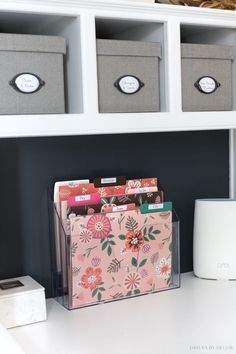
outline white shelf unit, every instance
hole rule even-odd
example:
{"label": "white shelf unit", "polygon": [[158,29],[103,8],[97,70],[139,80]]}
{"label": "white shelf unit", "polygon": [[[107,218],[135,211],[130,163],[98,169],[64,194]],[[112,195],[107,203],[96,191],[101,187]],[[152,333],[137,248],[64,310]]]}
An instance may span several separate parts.
{"label": "white shelf unit", "polygon": [[[68,47],[68,53],[65,67],[66,75],[66,92],[68,113],[59,115],[14,115],[0,116],[0,137],[21,137],[124,133],[225,129],[236,129],[236,116],[235,111],[220,112],[182,112],[180,43],[182,38],[196,42],[235,44],[236,28],[236,14],[231,11],[214,10],[155,4],[138,3],[125,1],[77,0],[38,0],[33,2],[29,0],[8,1],[0,3],[0,27],[2,32],[28,33],[62,35],[67,39]],[[98,108],[96,50],[96,34],[107,37],[137,40],[158,41],[162,42],[164,55],[161,64],[161,112],[120,114],[116,113],[100,114]],[[233,106],[236,107],[236,98]]]}

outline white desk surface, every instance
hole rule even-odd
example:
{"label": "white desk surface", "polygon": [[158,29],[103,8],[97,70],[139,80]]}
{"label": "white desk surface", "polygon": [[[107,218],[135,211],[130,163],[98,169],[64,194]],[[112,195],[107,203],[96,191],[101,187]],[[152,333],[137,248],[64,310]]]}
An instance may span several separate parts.
{"label": "white desk surface", "polygon": [[71,311],[66,310],[53,299],[47,300],[48,321],[8,330],[26,354],[188,354],[186,353],[236,354],[236,281],[219,281],[198,279],[190,273],[182,274],[182,281],[181,288],[164,292]]}
{"label": "white desk surface", "polygon": [[6,329],[0,324],[0,353],[3,354],[24,354],[20,347],[18,345]]}

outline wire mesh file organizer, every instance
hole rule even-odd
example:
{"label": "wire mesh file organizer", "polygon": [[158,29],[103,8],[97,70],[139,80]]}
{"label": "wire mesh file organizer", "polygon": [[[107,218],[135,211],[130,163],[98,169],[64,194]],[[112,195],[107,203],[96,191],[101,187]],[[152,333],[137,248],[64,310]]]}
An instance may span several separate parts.
{"label": "wire mesh file organizer", "polygon": [[68,309],[73,309],[157,292],[170,289],[178,288],[180,284],[179,247],[179,220],[174,210],[162,211],[158,212],[154,208],[160,208],[161,204],[145,204],[135,210],[121,211],[114,211],[107,213],[98,213],[90,215],[82,215],[76,216],[72,213],[63,224],[59,218],[57,206],[54,204],[54,220],[55,232],[54,245],[57,249],[55,253],[57,255],[55,265],[55,295],[60,303]]}

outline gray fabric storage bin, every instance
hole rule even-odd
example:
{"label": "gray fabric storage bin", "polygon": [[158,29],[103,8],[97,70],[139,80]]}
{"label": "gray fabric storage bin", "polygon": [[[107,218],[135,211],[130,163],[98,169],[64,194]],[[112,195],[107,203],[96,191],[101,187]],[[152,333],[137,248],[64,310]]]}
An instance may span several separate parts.
{"label": "gray fabric storage bin", "polygon": [[183,111],[215,111],[232,110],[232,61],[234,58],[234,47],[217,45],[182,44],[181,48],[182,54],[182,105]]}
{"label": "gray fabric storage bin", "polygon": [[66,52],[66,44],[64,38],[53,36],[25,35],[17,34],[0,34],[0,75],[1,79],[0,92],[0,114],[22,114],[65,113],[63,56]]}
{"label": "gray fabric storage bin", "polygon": [[133,41],[109,40],[97,39],[97,56],[98,78],[99,104],[99,111],[103,113],[124,112],[148,112],[160,110],[159,93],[159,60],[161,57],[161,45],[157,43]]}

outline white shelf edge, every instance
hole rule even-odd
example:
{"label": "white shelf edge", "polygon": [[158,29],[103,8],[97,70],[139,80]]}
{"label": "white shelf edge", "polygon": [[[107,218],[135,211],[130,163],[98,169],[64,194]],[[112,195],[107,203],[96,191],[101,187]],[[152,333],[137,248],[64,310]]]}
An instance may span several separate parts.
{"label": "white shelf edge", "polygon": [[[129,10],[132,12],[137,11],[146,12],[150,12],[158,14],[162,14],[182,16],[186,15],[189,16],[197,17],[201,16],[206,17],[210,16],[212,18],[223,20],[225,19],[234,20],[236,15],[235,11],[215,9],[190,7],[177,5],[160,4],[139,2],[123,0],[49,0],[34,0],[33,7],[53,7],[54,9],[57,7],[77,7],[89,9],[95,9],[93,8],[102,9],[107,8],[117,10],[117,9],[124,10]],[[32,7],[32,0],[9,0],[6,2],[1,2],[0,9],[5,9],[7,8],[16,10],[19,6],[21,9],[23,5]]]}
{"label": "white shelf edge", "polygon": [[134,133],[157,132],[192,131],[197,130],[209,130],[232,129],[236,129],[236,116],[235,112],[183,112],[178,115],[165,112],[158,113],[133,113],[124,115],[119,113],[115,114],[96,114],[93,121],[89,120],[89,115],[81,114],[42,115],[12,115],[0,117],[0,125],[3,118],[4,122],[4,128],[0,129],[0,137],[4,138],[9,137],[26,137],[47,136],[84,135],[109,134]]}
{"label": "white shelf edge", "polygon": [[6,2],[0,2],[0,11],[7,12],[7,11],[14,12],[25,13],[60,14],[67,16],[76,16],[80,14],[80,11],[90,11],[105,12],[107,11],[116,13],[119,11],[132,17],[143,18],[147,20],[152,18],[157,19],[164,20],[171,17],[181,18],[181,23],[188,23],[189,19],[199,24],[205,23],[206,25],[215,24],[218,26],[223,26],[236,27],[235,18],[236,20],[236,11],[221,10],[202,8],[161,4],[151,4],[128,1],[106,0],[108,1],[100,0],[34,0],[34,2],[31,0],[9,0]]}

